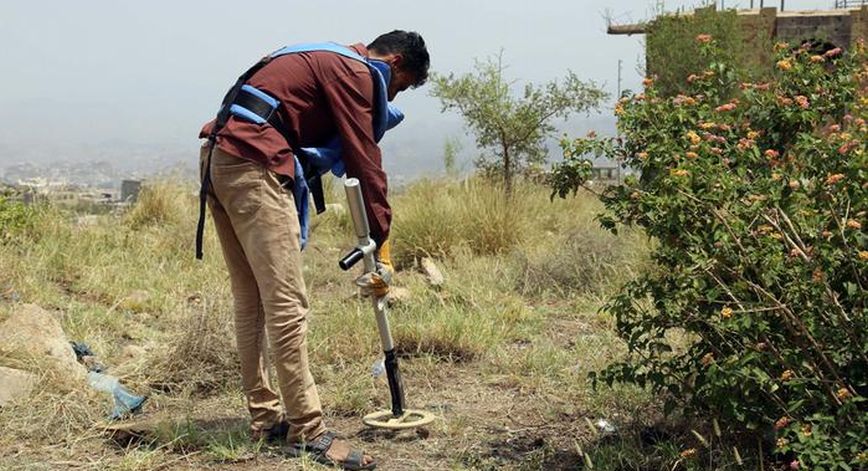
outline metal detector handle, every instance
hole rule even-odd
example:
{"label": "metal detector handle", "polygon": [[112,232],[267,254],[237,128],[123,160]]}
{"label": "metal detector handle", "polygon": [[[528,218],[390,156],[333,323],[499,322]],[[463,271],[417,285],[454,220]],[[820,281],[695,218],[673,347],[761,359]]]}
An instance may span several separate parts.
{"label": "metal detector handle", "polygon": [[342,270],[347,271],[364,258],[364,253],[359,248],[354,249],[348,254],[342,258],[339,262],[339,266]]}
{"label": "metal detector handle", "polygon": [[355,178],[348,178],[344,184],[348,202],[348,206],[357,239],[357,246],[352,252],[348,254],[338,263],[343,270],[347,270],[361,260],[364,260],[366,272],[372,272],[376,270],[376,262],[374,257],[374,253],[376,249],[376,243],[369,237],[369,225],[365,208],[359,180]]}

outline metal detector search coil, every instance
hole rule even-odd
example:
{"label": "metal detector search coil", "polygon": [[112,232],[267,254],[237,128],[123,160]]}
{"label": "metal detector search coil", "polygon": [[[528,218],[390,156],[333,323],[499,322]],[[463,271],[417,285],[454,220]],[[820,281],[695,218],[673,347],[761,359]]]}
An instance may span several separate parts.
{"label": "metal detector search coil", "polygon": [[[371,427],[398,430],[419,427],[431,423],[435,417],[429,412],[404,408],[405,400],[398,362],[389,325],[386,298],[373,297],[372,301],[382,346],[385,357],[384,363],[391,396],[391,410],[383,410],[366,415],[362,422]],[[365,273],[376,272],[376,262],[375,258],[376,244],[370,237],[369,227],[359,180],[351,177],[344,183],[349,209],[357,239],[357,246],[339,261],[340,268],[346,271],[360,261],[364,262]]]}

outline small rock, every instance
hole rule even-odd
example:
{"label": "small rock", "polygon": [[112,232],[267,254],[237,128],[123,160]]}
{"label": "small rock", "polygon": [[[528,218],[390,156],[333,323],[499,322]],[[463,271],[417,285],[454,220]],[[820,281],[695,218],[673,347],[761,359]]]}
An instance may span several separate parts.
{"label": "small rock", "polygon": [[53,360],[61,373],[69,374],[71,378],[84,378],[85,368],[77,362],[76,356],[60,324],[51,313],[34,304],[25,304],[13,312],[9,318],[0,325],[0,343],[6,350],[24,353],[37,357],[47,357]]}
{"label": "small rock", "polygon": [[444,282],[444,278],[441,272],[432,259],[428,257],[425,257],[421,259],[420,265],[422,272],[426,277],[429,284],[433,286],[441,286]]}
{"label": "small rock", "polygon": [[24,371],[0,366],[0,408],[18,399],[25,397],[30,394],[37,381],[37,375]]}
{"label": "small rock", "polygon": [[388,303],[390,307],[397,304],[406,304],[412,298],[412,294],[409,289],[402,287],[391,287],[389,291]]}

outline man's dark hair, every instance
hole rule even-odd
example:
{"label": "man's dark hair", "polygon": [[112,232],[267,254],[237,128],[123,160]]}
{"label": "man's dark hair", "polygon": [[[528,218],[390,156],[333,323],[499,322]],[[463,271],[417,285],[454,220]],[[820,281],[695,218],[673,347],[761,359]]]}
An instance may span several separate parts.
{"label": "man's dark hair", "polygon": [[418,87],[424,84],[428,77],[428,71],[430,63],[429,55],[423,38],[418,33],[399,30],[395,30],[388,33],[382,34],[366,47],[377,54],[401,54],[403,61],[402,69],[413,74],[416,80],[412,87]]}

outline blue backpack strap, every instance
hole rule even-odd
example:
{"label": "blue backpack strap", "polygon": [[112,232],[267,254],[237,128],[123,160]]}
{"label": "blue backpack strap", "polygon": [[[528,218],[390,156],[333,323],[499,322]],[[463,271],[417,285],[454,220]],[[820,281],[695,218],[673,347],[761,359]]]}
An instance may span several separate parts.
{"label": "blue backpack strap", "polygon": [[[400,111],[394,112],[388,102],[388,84],[391,72],[389,65],[381,61],[369,60],[348,47],[332,42],[293,44],[279,49],[269,55],[268,60],[290,54],[321,51],[330,52],[364,63],[371,73],[374,85],[373,109],[373,132],[376,143],[380,141],[387,130],[397,125],[403,117]],[[332,169],[341,170],[339,138],[334,138],[325,149],[299,149],[306,157],[307,165],[302,166],[296,153],[295,162],[295,174],[294,197],[300,225],[301,248],[305,247],[309,233],[309,220],[308,195],[313,197],[317,213],[324,211],[324,198],[320,176]],[[242,106],[231,104],[229,111],[236,116],[258,124],[264,124],[268,121],[261,116]],[[251,86],[244,84],[243,90],[268,104],[274,110],[279,106],[279,102],[269,95]],[[311,175],[304,175],[307,169]]]}
{"label": "blue backpack strap", "polygon": [[273,52],[270,57],[275,58],[283,55],[297,53],[325,51],[334,53],[363,62],[366,62],[365,58],[348,47],[332,42],[319,42],[317,43],[304,43],[286,46]]}
{"label": "blue backpack strap", "polygon": [[390,69],[387,63],[379,61],[370,61],[353,50],[345,46],[332,42],[323,42],[319,43],[308,43],[286,46],[273,52],[270,57],[274,58],[284,55],[297,53],[327,51],[364,63],[370,70],[374,83],[374,96],[373,100],[374,112],[373,128],[375,141],[379,142],[387,129],[388,117],[388,95],[387,84],[390,79]]}

